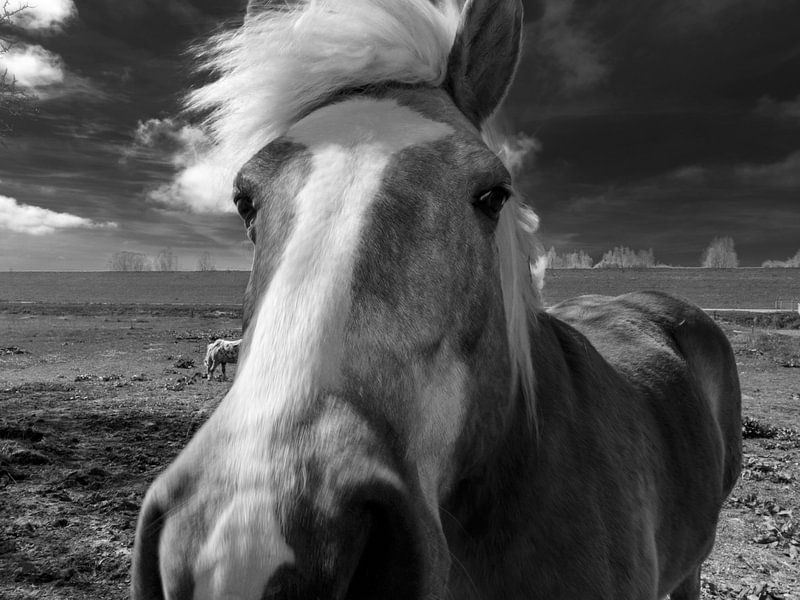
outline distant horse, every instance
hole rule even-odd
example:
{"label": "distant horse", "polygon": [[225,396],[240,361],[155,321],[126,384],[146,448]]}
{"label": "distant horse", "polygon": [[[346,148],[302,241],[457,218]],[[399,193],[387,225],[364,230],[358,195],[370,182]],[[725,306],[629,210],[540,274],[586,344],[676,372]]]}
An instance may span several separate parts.
{"label": "distant horse", "polygon": [[220,77],[192,95],[192,106],[207,111],[222,157],[252,152],[236,176],[234,199],[254,246],[254,262],[245,298],[242,358],[236,381],[213,415],[150,489],[141,511],[133,557],[133,599],[531,600],[699,598],[700,565],[711,550],[721,505],[738,477],[741,459],[740,392],[732,349],[712,320],[694,306],[660,293],[578,298],[544,312],[528,266],[536,254],[535,217],[514,193],[510,173],[486,142],[487,120],[504,97],[518,62],[523,18],[520,0],[468,0],[462,11],[450,0],[323,0],[271,3],[252,4],[241,29],[215,37],[204,54]]}
{"label": "distant horse", "polygon": [[218,339],[207,345],[206,352],[204,359],[204,365],[206,369],[206,377],[208,381],[212,380],[214,372],[217,366],[221,366],[221,380],[227,380],[226,369],[226,364],[231,363],[235,364],[238,362],[239,348],[242,340],[232,340]]}

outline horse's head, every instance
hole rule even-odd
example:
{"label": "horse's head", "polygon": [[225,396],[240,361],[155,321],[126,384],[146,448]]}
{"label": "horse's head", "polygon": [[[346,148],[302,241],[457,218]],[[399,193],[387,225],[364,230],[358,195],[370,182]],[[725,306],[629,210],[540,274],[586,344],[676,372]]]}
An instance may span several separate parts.
{"label": "horse's head", "polygon": [[226,48],[214,59],[224,74],[196,97],[198,104],[216,109],[215,127],[223,143],[248,145],[261,134],[265,143],[241,168],[235,180],[234,201],[254,245],[254,261],[245,301],[246,330],[237,380],[214,414],[148,493],[139,523],[133,570],[133,598],[232,598],[251,600],[266,598],[431,598],[443,596],[450,558],[438,511],[461,478],[496,449],[495,433],[508,425],[522,388],[531,397],[527,317],[536,292],[531,285],[526,240],[534,219],[513,195],[510,174],[482,137],[483,124],[503,98],[515,70],[521,35],[520,0],[471,0],[460,14],[453,6],[437,8],[426,0],[333,0],[301,4],[300,8],[249,13],[243,30],[217,41]]}

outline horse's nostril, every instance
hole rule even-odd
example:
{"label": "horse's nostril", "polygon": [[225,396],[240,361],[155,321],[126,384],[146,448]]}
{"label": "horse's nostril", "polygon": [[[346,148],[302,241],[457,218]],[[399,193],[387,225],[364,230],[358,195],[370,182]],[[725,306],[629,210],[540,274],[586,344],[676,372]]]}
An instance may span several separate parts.
{"label": "horse's nostril", "polygon": [[366,541],[348,587],[345,600],[371,600],[377,598],[387,600],[421,598],[422,574],[421,558],[418,545],[419,539],[406,515],[395,511],[382,505],[368,505],[370,523]]}

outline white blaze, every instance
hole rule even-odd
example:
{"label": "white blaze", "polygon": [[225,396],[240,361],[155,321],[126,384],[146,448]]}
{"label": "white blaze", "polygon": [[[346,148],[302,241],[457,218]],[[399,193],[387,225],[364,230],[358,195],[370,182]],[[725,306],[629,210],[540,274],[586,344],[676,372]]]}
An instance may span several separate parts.
{"label": "white blaze", "polygon": [[335,386],[339,372],[344,327],[350,308],[350,293],[353,268],[367,211],[374,201],[391,158],[405,148],[438,140],[452,132],[450,126],[426,118],[392,100],[356,98],[319,109],[299,122],[288,131],[287,138],[308,148],[312,155],[312,167],[307,180],[295,198],[293,227],[279,265],[258,309],[247,356],[229,395],[241,424],[252,426],[259,419],[273,419],[286,407],[307,399],[313,390]]}
{"label": "white blaze", "polygon": [[282,536],[278,522],[271,510],[275,505],[267,502],[259,489],[259,493],[239,494],[220,516],[197,558],[195,569],[195,588],[193,600],[259,600],[262,596],[270,578],[280,566],[294,564],[295,559],[293,550],[288,546]]}
{"label": "white blaze", "polygon": [[358,98],[327,106],[312,113],[290,129],[287,138],[308,148],[312,155],[312,166],[307,180],[295,198],[293,228],[278,267],[257,311],[248,353],[226,402],[233,399],[241,423],[252,425],[256,419],[276,417],[283,407],[307,398],[312,390],[334,385],[338,377],[343,329],[349,310],[352,273],[366,213],[379,191],[387,164],[394,155],[405,148],[434,141],[453,131],[448,125],[430,120],[392,100]]}
{"label": "white blaze", "polygon": [[[321,108],[291,127],[285,138],[306,147],[312,156],[310,174],[293,201],[294,216],[287,242],[270,284],[263,294],[250,330],[250,345],[232,387],[215,416],[223,420],[225,430],[237,438],[237,452],[226,456],[227,468],[239,474],[239,480],[255,485],[266,477],[263,466],[282,461],[279,456],[264,456],[270,447],[267,441],[281,420],[298,413],[298,404],[312,401],[317,390],[336,389],[340,373],[345,325],[350,311],[353,270],[368,210],[377,196],[392,157],[405,148],[433,142],[453,132],[449,125],[431,120],[393,100],[357,98]],[[235,501],[216,525],[198,559],[196,600],[214,597],[257,600],[277,567],[294,561],[292,550],[282,540],[274,518]],[[435,373],[434,380],[444,382],[451,409],[463,380],[458,367]],[[421,439],[412,440],[416,450],[424,452],[444,416],[437,413]],[[255,498],[252,506],[274,506]],[[434,391],[419,390],[427,401]]]}

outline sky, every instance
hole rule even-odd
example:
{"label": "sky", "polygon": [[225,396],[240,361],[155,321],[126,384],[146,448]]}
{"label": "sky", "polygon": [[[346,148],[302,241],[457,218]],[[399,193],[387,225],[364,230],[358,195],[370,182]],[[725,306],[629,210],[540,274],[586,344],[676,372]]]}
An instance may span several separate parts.
{"label": "sky", "polygon": [[[713,237],[732,236],[742,266],[759,266],[764,260],[788,258],[800,250],[800,5],[796,0],[525,0],[525,51],[501,118],[507,135],[528,151],[518,177],[518,187],[541,217],[541,242],[561,252],[583,250],[597,259],[614,245],[653,250],[659,263],[694,266]],[[245,3],[208,0],[30,0],[11,28],[0,29],[0,38],[14,45],[0,56],[0,72],[7,70],[36,101],[36,113],[12,117],[0,109],[0,119],[14,129],[0,141],[0,270],[104,270],[116,251],[138,252],[151,256],[170,246],[182,269],[195,269],[201,253],[210,252],[217,269],[249,269],[252,251],[230,202],[206,184],[205,174],[193,164],[208,143],[204,131],[181,111],[181,97],[202,79],[193,72],[188,47],[219,28],[241,20]]]}

